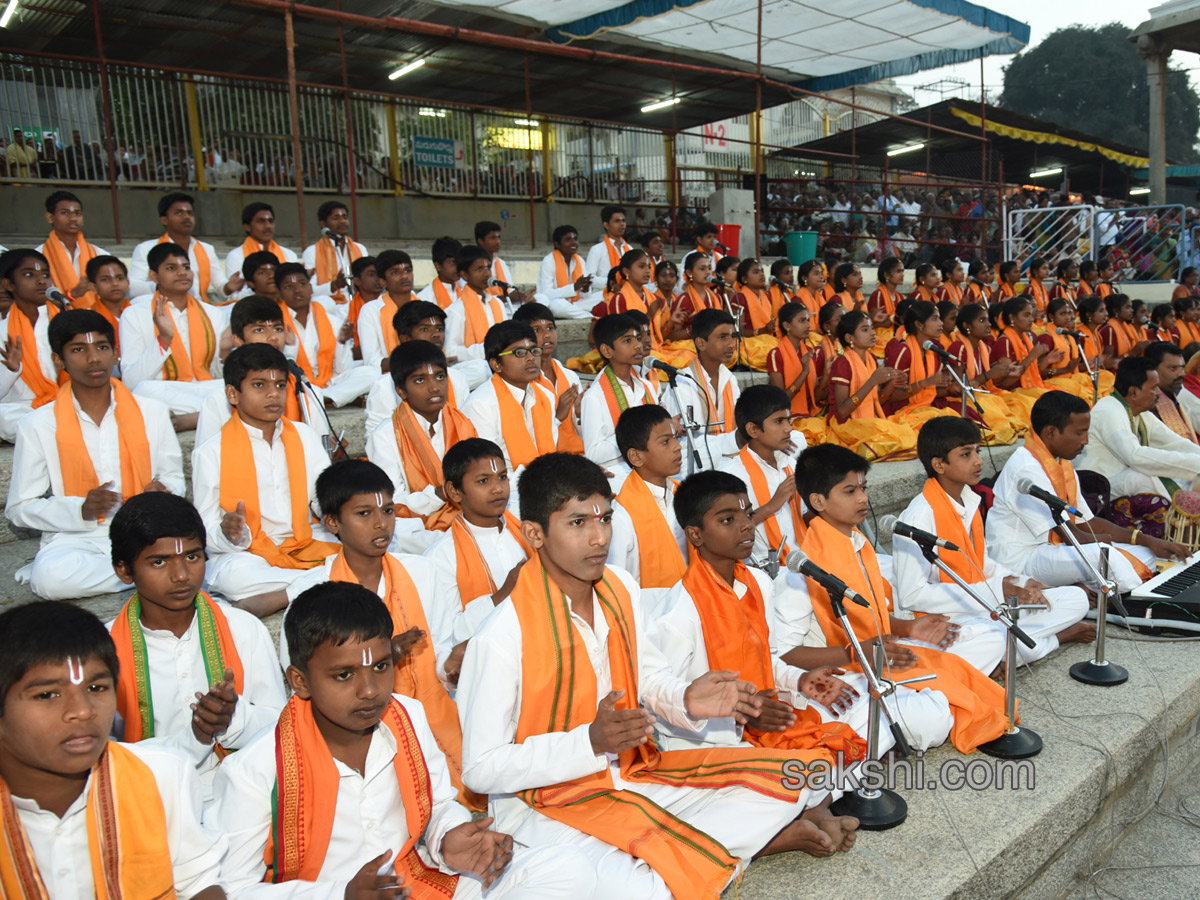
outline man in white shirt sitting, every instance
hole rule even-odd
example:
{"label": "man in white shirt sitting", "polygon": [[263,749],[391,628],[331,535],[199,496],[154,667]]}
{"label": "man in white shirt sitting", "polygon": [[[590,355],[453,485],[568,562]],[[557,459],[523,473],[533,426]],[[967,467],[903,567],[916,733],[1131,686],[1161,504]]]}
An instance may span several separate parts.
{"label": "man in white shirt sitting", "polygon": [[578,255],[579,241],[578,233],[573,225],[561,225],[553,231],[554,250],[542,259],[539,271],[536,294],[537,300],[545,305],[559,318],[591,318],[591,309],[585,298],[590,294],[594,276],[588,274],[583,259]]}
{"label": "man in white shirt sitting", "polygon": [[355,260],[369,255],[365,246],[349,238],[350,224],[349,213],[344,203],[338,200],[323,203],[317,213],[323,236],[303,250],[302,262],[312,281],[314,298],[328,307],[343,307],[350,301],[352,277],[351,266]]}
{"label": "man in white shirt sitting", "polygon": [[134,298],[155,292],[155,284],[150,278],[147,256],[150,250],[158,243],[174,243],[187,249],[192,269],[196,276],[196,296],[203,301],[219,305],[230,301],[225,291],[226,279],[223,265],[212,245],[194,238],[195,219],[194,200],[190,195],[180,192],[171,192],[162,196],[158,203],[158,213],[165,230],[162,236],[141,242],[135,247],[131,258],[129,277],[129,297]]}

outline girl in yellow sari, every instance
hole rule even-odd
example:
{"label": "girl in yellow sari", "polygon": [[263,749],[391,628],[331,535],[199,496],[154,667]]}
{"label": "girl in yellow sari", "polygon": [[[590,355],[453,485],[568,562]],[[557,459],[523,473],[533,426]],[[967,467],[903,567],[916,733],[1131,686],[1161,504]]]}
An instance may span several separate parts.
{"label": "girl in yellow sari", "polygon": [[923,349],[927,342],[939,347],[944,325],[935,304],[921,299],[909,303],[905,316],[905,338],[889,343],[886,364],[906,374],[906,380],[882,386],[880,392],[883,408],[890,418],[918,430],[930,418],[955,413],[959,403],[951,400],[952,381],[948,372],[943,370],[942,359],[934,351]]}
{"label": "girl in yellow sari", "polygon": [[1079,397],[1091,404],[1093,393],[1092,379],[1087,375],[1077,341],[1071,336],[1058,333],[1059,328],[1075,332],[1076,316],[1072,302],[1063,295],[1051,300],[1047,308],[1048,318],[1048,330],[1037,338],[1037,342],[1047,346],[1048,350],[1038,362],[1043,381],[1047,389],[1061,390]]}
{"label": "girl in yellow sari", "polygon": [[1008,375],[998,380],[998,385],[1006,390],[1005,400],[1027,426],[1033,404],[1046,391],[1038,365],[1040,358],[1049,352],[1046,346],[1035,342],[1033,330],[1036,314],[1033,299],[1028,295],[1022,294],[1005,302],[1001,311],[1000,320],[1003,327],[1001,335],[993,345],[993,359],[1007,358],[1011,363]]}
{"label": "girl in yellow sari", "polygon": [[[996,385],[995,379],[1005,377],[1010,369],[1010,360],[1004,359],[993,362],[991,356],[990,322],[987,309],[983,304],[967,304],[959,310],[957,320],[957,337],[947,350],[955,360],[955,366],[961,376],[975,387],[989,392],[976,394],[975,399],[983,409],[982,426],[985,430],[985,442],[994,445],[1010,443],[1027,428],[1019,416],[1005,400],[1005,392]],[[975,414],[971,413],[971,418],[978,420]]]}
{"label": "girl in yellow sari", "polygon": [[757,258],[746,258],[739,263],[736,272],[735,293],[731,299],[731,307],[735,319],[740,319],[742,340],[740,344],[738,361],[757,371],[765,371],[767,367],[767,355],[779,344],[776,335],[777,324],[771,313],[771,302],[768,288],[766,271]]}

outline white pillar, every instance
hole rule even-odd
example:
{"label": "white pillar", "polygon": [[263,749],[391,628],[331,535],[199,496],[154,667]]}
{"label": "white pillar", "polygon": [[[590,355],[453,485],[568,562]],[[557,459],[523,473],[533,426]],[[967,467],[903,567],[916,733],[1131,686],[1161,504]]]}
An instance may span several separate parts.
{"label": "white pillar", "polygon": [[1168,71],[1167,64],[1172,48],[1144,34],[1138,38],[1138,53],[1146,59],[1149,100],[1149,171],[1150,203],[1155,204],[1165,203],[1166,175],[1166,91]]}

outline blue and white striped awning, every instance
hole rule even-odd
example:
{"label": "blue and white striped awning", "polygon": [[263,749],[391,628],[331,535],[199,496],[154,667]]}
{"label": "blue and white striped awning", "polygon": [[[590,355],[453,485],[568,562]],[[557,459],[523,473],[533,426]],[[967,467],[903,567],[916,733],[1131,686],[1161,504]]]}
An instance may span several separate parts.
{"label": "blue and white striped awning", "polygon": [[[809,90],[831,90],[998,54],[1014,54],[1025,47],[1030,37],[1029,25],[965,0],[844,0],[836,4],[806,0],[763,0],[763,68]],[[487,13],[536,22],[553,41],[574,43],[602,37],[624,37],[650,47],[728,58],[730,68],[753,69],[756,61],[758,0],[499,0],[486,6]],[[480,6],[479,0],[434,0],[442,5],[461,7]]]}

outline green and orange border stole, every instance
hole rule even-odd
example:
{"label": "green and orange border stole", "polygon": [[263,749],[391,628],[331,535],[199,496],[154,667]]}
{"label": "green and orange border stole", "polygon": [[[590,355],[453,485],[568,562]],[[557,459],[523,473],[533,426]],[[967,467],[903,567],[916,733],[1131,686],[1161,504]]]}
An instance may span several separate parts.
{"label": "green and orange border stole", "polygon": [[[716,899],[737,870],[739,861],[720,842],[633,790],[616,790],[608,767],[599,772],[556,785],[518,792],[520,799],[549,817],[607,842],[647,862],[664,880],[675,897]],[[522,653],[522,702],[515,739],[518,744],[535,735],[565,731],[594,720],[598,705],[597,684],[592,663],[570,620],[570,602],[535,557],[522,568],[512,598],[521,626],[523,646],[541,651]],[[799,791],[785,787],[784,765],[795,752],[732,747],[660,752],[651,742],[620,753],[621,776],[626,780],[707,789],[740,786],[785,802],[797,802]],[[594,590],[610,629],[607,643],[614,691],[626,691],[616,709],[633,709],[638,705],[637,642],[631,598],[623,583],[607,569]]]}

